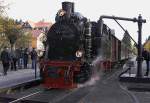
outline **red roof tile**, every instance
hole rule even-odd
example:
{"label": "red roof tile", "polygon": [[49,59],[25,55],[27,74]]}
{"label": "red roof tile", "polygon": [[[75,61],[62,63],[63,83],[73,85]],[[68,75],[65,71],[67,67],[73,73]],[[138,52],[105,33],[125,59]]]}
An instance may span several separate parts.
{"label": "red roof tile", "polygon": [[40,22],[35,23],[35,27],[50,27],[52,24],[53,23],[47,22],[40,21]]}
{"label": "red roof tile", "polygon": [[36,37],[36,38],[42,33],[44,32],[41,30],[32,30],[31,34],[32,32],[32,37]]}

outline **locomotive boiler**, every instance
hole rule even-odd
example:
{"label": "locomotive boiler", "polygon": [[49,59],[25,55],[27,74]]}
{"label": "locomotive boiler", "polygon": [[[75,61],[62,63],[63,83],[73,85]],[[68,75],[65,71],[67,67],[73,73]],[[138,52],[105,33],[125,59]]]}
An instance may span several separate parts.
{"label": "locomotive boiler", "polygon": [[72,88],[76,87],[78,83],[83,83],[85,82],[91,77],[92,73],[93,66],[92,62],[97,58],[103,58],[98,62],[100,63],[103,61],[115,62],[120,60],[121,59],[120,54],[121,56],[121,41],[118,40],[115,36],[113,30],[112,30],[105,24],[102,21],[92,22],[85,17],[83,16],[79,13],[74,11],[74,3],[70,2],[63,2],[62,5],[62,9],[57,12],[55,20],[56,21],[49,30],[47,34],[46,49],[46,51],[43,59],[40,64],[41,72],[41,77],[43,81],[43,85],[47,88]]}

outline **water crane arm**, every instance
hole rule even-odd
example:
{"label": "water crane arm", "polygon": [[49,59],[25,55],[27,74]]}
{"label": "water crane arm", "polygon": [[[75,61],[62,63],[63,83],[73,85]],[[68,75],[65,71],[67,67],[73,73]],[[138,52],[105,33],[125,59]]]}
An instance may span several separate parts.
{"label": "water crane arm", "polygon": [[136,42],[131,36],[127,30],[125,30],[123,26],[115,19],[114,19],[118,25],[122,28],[125,33],[128,34],[128,35],[132,40],[135,44],[137,47],[138,44]]}

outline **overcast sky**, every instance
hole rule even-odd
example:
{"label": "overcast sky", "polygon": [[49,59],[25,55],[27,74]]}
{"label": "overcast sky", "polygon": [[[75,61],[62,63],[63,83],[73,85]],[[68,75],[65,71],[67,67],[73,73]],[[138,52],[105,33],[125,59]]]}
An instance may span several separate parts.
{"label": "overcast sky", "polygon": [[[15,19],[21,19],[25,21],[26,20],[38,21],[44,19],[47,21],[50,21],[54,23],[55,16],[58,10],[61,9],[61,2],[64,1],[70,1],[75,2],[75,11],[78,12],[79,12],[84,16],[88,18],[93,21],[97,21],[99,19],[100,15],[111,15],[125,17],[131,18],[138,17],[139,13],[140,14],[144,17],[143,18],[147,20],[147,23],[143,25],[143,30],[142,41],[144,42],[146,38],[150,35],[150,17],[149,4],[149,0],[5,0],[5,3],[9,3],[10,4],[9,8],[11,8],[7,11],[7,15]],[[127,29],[133,38],[137,41],[137,36],[138,38],[137,31],[137,24],[132,22],[123,21],[119,21],[125,29]],[[114,21],[110,20],[105,20],[104,22],[111,28],[115,29],[116,35],[121,40],[124,32],[121,29]]]}

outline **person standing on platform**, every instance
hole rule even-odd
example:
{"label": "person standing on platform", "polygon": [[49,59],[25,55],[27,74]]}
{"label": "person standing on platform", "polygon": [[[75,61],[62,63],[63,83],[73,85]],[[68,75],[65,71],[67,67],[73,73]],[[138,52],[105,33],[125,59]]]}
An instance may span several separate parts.
{"label": "person standing on platform", "polygon": [[14,51],[16,52],[16,57],[17,61],[16,62],[18,63],[15,63],[19,66],[17,66],[19,69],[20,65],[20,50],[18,48]]}
{"label": "person standing on platform", "polygon": [[11,63],[11,70],[15,70],[16,71],[17,70],[16,66],[17,58],[16,50],[12,50],[10,53]]}
{"label": "person standing on platform", "polygon": [[23,60],[24,53],[22,52],[24,52],[22,47],[20,48],[19,59],[19,63],[20,67],[18,68],[22,69],[23,67],[23,63],[24,65]]}
{"label": "person standing on platform", "polygon": [[4,75],[7,75],[7,71],[9,68],[10,60],[10,56],[6,47],[5,47],[1,54],[1,58],[3,67],[3,71]]}
{"label": "person standing on platform", "polygon": [[29,55],[28,50],[28,48],[25,48],[24,53],[24,68],[28,69],[27,68],[28,60],[28,53]]}
{"label": "person standing on platform", "polygon": [[31,52],[31,56],[32,64],[32,69],[36,69],[37,57],[37,53],[34,47]]}
{"label": "person standing on platform", "polygon": [[149,64],[150,58],[150,54],[145,48],[142,53],[142,57],[143,55],[145,62],[146,60],[146,64],[147,66],[145,76],[148,76],[149,74]]}
{"label": "person standing on platform", "polygon": [[34,47],[31,52],[31,56],[32,64],[32,69],[36,70],[35,71],[35,77],[36,79],[37,66],[37,53]]}

